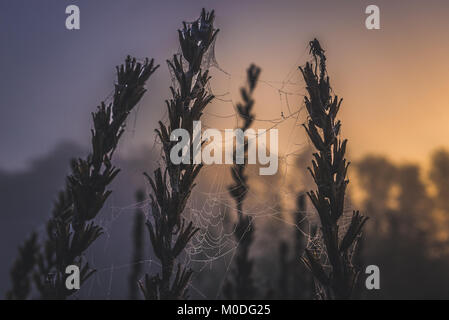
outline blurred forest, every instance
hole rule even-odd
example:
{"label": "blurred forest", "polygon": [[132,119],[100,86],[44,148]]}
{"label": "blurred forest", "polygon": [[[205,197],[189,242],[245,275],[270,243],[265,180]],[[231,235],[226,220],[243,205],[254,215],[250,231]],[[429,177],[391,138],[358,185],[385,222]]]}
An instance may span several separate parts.
{"label": "blurred forest", "polygon": [[418,299],[445,299],[449,297],[448,287],[449,283],[448,268],[449,258],[448,254],[449,226],[448,222],[449,214],[449,153],[445,150],[438,150],[433,153],[430,160],[430,167],[426,169],[415,164],[394,164],[384,157],[374,156],[367,156],[357,164],[358,181],[366,197],[363,203],[364,210],[371,218],[364,237],[364,261],[378,265],[382,271],[382,290],[364,295],[371,298]]}

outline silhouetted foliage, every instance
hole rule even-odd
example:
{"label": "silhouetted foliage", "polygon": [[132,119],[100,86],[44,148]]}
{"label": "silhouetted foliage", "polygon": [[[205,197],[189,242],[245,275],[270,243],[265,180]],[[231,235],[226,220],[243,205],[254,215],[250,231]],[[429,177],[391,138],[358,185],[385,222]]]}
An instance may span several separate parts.
{"label": "silhouetted foliage", "polygon": [[37,254],[39,249],[37,241],[37,234],[33,232],[30,236],[19,249],[19,255],[16,260],[11,270],[12,289],[6,293],[6,298],[10,300],[24,300],[28,298],[30,294],[31,288],[31,282],[30,275],[34,268],[36,263]]}
{"label": "silhouetted foliage", "polygon": [[[147,225],[154,252],[161,264],[161,273],[153,276],[146,275],[140,286],[146,299],[187,299],[187,288],[193,271],[178,263],[175,270],[175,261],[198,230],[191,222],[187,222],[182,215],[191,192],[195,185],[195,180],[201,169],[203,164],[195,164],[191,160],[189,164],[175,164],[171,162],[170,157],[171,148],[178,142],[170,139],[172,132],[179,128],[186,129],[193,138],[193,121],[200,120],[204,109],[215,97],[208,92],[207,87],[210,78],[208,70],[202,70],[203,57],[211,46],[218,32],[214,27],[214,11],[208,13],[203,8],[200,18],[191,24],[183,23],[183,29],[179,31],[179,39],[182,55],[174,55],[172,60],[167,61],[170,69],[175,76],[177,88],[170,87],[172,98],[166,102],[168,111],[169,122],[168,126],[159,121],[160,128],[156,131],[161,142],[164,155],[165,168],[159,168],[154,171],[154,179],[145,173],[152,189],[150,196],[152,221],[147,221]],[[193,139],[189,142],[190,160],[195,152]],[[187,61],[186,66],[183,60]]]}
{"label": "silhouetted foliage", "polygon": [[[325,51],[318,40],[309,41],[311,61],[299,68],[306,84],[307,93],[304,100],[308,117],[304,126],[315,150],[312,159],[298,157],[296,167],[302,171],[298,176],[288,173],[308,188],[313,182],[317,189],[306,193],[314,208],[312,213],[306,195],[295,181],[296,208],[292,216],[285,217],[284,198],[271,182],[279,183],[279,176],[258,178],[266,191],[255,200],[249,196],[247,157],[249,140],[245,138],[243,146],[245,162],[231,167],[232,184],[227,189],[235,204],[236,224],[229,221],[228,206],[223,200],[217,219],[225,218],[220,223],[209,226],[200,252],[195,250],[195,262],[211,268],[201,274],[202,283],[198,295],[240,300],[257,298],[306,299],[317,297],[323,299],[375,298],[392,299],[448,298],[449,274],[449,152],[440,149],[431,156],[429,176],[422,177],[423,167],[413,164],[396,164],[384,157],[368,156],[357,164],[359,188],[366,195],[361,206],[374,223],[365,224],[367,219],[356,210],[346,218],[345,209],[348,182],[347,173],[349,162],[345,159],[347,140],[340,138],[341,123],[337,118],[342,102],[332,91],[327,71]],[[170,98],[166,101],[168,118],[167,124],[160,121],[156,134],[162,145],[162,165],[150,175],[145,174],[150,187],[148,221],[141,209],[136,210],[132,235],[133,243],[129,281],[129,298],[138,299],[140,290],[145,299],[187,299],[193,272],[184,260],[192,240],[198,238],[199,228],[191,222],[185,210],[202,168],[202,164],[173,164],[170,159],[171,148],[178,143],[170,138],[176,129],[186,129],[193,138],[193,122],[201,119],[206,108],[214,98],[210,90],[209,60],[218,31],[214,26],[215,14],[203,9],[197,21],[184,24],[178,32],[181,53],[167,61],[173,80]],[[10,273],[12,286],[6,295],[6,299],[25,300],[37,294],[44,299],[67,299],[74,293],[65,287],[67,265],[80,266],[82,285],[95,271],[86,260],[86,252],[105,231],[96,219],[111,194],[110,186],[120,171],[112,163],[113,155],[124,132],[126,120],[145,92],[145,83],[158,67],[148,59],[141,63],[127,56],[125,63],[117,69],[117,79],[111,104],[103,101],[94,113],[90,155],[72,161],[65,189],[59,193],[41,239],[33,232],[20,247]],[[255,119],[253,94],[259,79],[260,69],[252,64],[247,71],[246,85],[240,92],[242,101],[235,107],[243,130],[250,128]],[[42,172],[35,176],[13,180],[5,173],[6,198],[11,197],[11,202],[24,202],[27,198],[20,192],[23,185],[36,185],[50,172],[55,177],[54,162],[45,158],[30,172]],[[381,272],[381,290],[366,290],[359,278],[360,271],[365,263],[379,265]],[[253,216],[243,209],[253,202],[262,201],[270,206],[270,223],[257,225],[257,238]],[[159,262],[160,272],[143,276],[145,226],[148,231],[153,253]],[[143,203],[145,195],[140,190],[136,195],[137,203]],[[190,140],[189,155],[195,154],[196,143]],[[310,175],[303,169],[311,161]],[[216,206],[217,196],[207,206]],[[312,182],[300,177],[304,172]],[[310,220],[307,212],[318,216]],[[235,241],[226,241],[231,233]],[[40,210],[32,208],[27,215]],[[210,238],[216,241],[208,247]],[[232,252],[234,242],[239,245]]]}
{"label": "silhouetted foliage", "polygon": [[[318,41],[314,39],[310,44],[310,51],[315,61],[315,65],[307,62],[305,67],[300,69],[306,83],[308,95],[304,99],[309,118],[305,128],[314,146],[318,152],[314,154],[313,166],[309,170],[317,186],[317,191],[310,191],[308,195],[317,211],[321,225],[322,239],[325,252],[331,266],[331,272],[325,270],[323,263],[313,250],[306,249],[304,261],[318,282],[318,294],[323,299],[347,299],[351,298],[359,272],[353,265],[351,261],[351,252],[366,220],[358,211],[354,212],[349,226],[345,235],[341,238],[339,234],[339,221],[343,214],[346,188],[349,181],[346,178],[348,166],[345,155],[347,140],[343,141],[339,138],[341,123],[336,117],[341,105],[342,100],[333,95],[326,69],[326,59],[324,51]],[[317,69],[319,63],[319,75]]]}
{"label": "silhouetted foliage", "polygon": [[[252,217],[243,213],[243,204],[249,188],[247,182],[248,178],[245,171],[247,160],[248,146],[249,140],[244,136],[244,160],[242,164],[234,164],[231,169],[233,183],[228,189],[231,196],[236,201],[237,222],[234,235],[238,245],[234,257],[235,261],[235,265],[224,287],[224,294],[227,299],[233,299],[242,300],[254,298],[255,290],[254,283],[252,277],[253,262],[249,257],[249,252],[253,239],[254,227],[252,221]],[[261,69],[252,64],[247,71],[247,87],[240,90],[243,103],[237,103],[238,116],[243,120],[243,124],[240,129],[244,132],[250,127],[254,119],[254,115],[252,111],[254,105],[253,92],[257,84]],[[236,149],[243,147],[236,142]]]}
{"label": "silhouetted foliage", "polygon": [[143,64],[128,56],[123,66],[117,68],[117,81],[112,102],[107,105],[103,102],[92,115],[94,127],[92,131],[92,150],[86,159],[76,159],[71,162],[71,173],[67,178],[66,189],[60,192],[57,200],[54,205],[52,216],[46,226],[46,238],[40,247],[36,257],[36,265],[32,273],[35,285],[43,299],[64,299],[74,293],[65,287],[66,274],[65,270],[68,265],[77,265],[80,269],[81,284],[85,281],[95,272],[84,259],[84,253],[89,247],[103,232],[102,228],[93,221],[110,195],[112,191],[106,189],[120,171],[111,164],[112,157],[117,147],[120,138],[124,132],[125,122],[128,116],[146,92],[145,83],[158,67],[154,67],[154,62],[147,59]]}
{"label": "silhouetted foliage", "polygon": [[[448,297],[446,289],[449,283],[449,277],[446,271],[449,266],[447,253],[444,245],[440,244],[438,237],[438,229],[447,230],[447,224],[437,225],[434,213],[442,209],[437,207],[439,194],[444,193],[444,184],[437,185],[435,196],[431,196],[420,172],[421,167],[411,164],[395,164],[385,158],[377,156],[366,156],[357,164],[358,178],[366,196],[364,202],[365,209],[376,223],[367,225],[364,236],[362,257],[364,261],[378,265],[381,271],[381,290],[364,291],[362,297],[370,299],[426,299],[435,298],[439,299]],[[435,153],[437,161],[433,157],[430,173],[436,178],[445,171],[444,156],[439,155],[440,151]]]}
{"label": "silhouetted foliage", "polygon": [[280,299],[287,299],[289,296],[289,282],[290,268],[288,254],[288,245],[285,241],[281,241],[279,248],[279,259],[280,265],[279,278],[278,289],[280,293],[279,296]]}
{"label": "silhouetted foliage", "polygon": [[431,180],[437,188],[436,205],[447,212],[449,212],[449,156],[449,152],[442,150],[437,150],[432,156],[431,162],[432,162],[431,166],[430,177]]}
{"label": "silhouetted foliage", "polygon": [[391,226],[385,219],[380,219],[381,217],[385,217],[389,210],[388,206],[397,178],[397,171],[395,166],[389,162],[386,158],[377,156],[370,156],[357,164],[358,178],[358,182],[365,194],[365,199],[364,203],[365,211],[370,214],[375,211],[378,215],[370,221],[370,228],[376,229],[376,232],[380,232],[384,231]]}
{"label": "silhouetted foliage", "polygon": [[314,297],[313,278],[304,265],[298,257],[302,256],[307,245],[308,237],[314,238],[316,235],[316,226],[311,224],[306,214],[306,193],[300,192],[296,199],[296,209],[293,215],[294,220],[293,241],[288,241],[282,240],[279,246],[278,297],[280,299],[287,299],[291,300],[304,299],[310,299]]}

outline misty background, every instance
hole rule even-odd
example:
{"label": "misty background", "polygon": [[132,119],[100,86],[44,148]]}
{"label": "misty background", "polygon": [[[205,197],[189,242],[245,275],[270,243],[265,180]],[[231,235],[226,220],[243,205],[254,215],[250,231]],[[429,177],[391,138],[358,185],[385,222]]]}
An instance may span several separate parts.
{"label": "misty background", "polygon": [[[5,0],[0,3],[0,64],[1,68],[0,169],[1,240],[0,295],[9,288],[9,271],[21,242],[33,230],[42,231],[58,190],[63,188],[70,158],[86,155],[90,139],[91,113],[100,102],[108,97],[113,87],[115,67],[128,55],[153,58],[162,66],[147,84],[149,90],[128,123],[126,133],[119,146],[117,164],[122,170],[112,187],[113,192],[99,219],[107,231],[89,252],[88,258],[99,271],[88,283],[82,296],[98,298],[127,298],[127,269],[130,260],[132,220],[135,209],[134,191],[144,186],[143,172],[152,170],[160,152],[153,145],[155,128],[159,119],[163,118],[171,80],[164,61],[179,51],[176,32],[182,22],[196,19],[202,7],[216,10],[216,24],[220,31],[215,49],[218,67],[213,69],[212,90],[218,98],[208,109],[205,119],[209,127],[230,128],[236,126],[233,103],[237,100],[247,66],[254,62],[262,68],[262,77],[255,96],[256,127],[265,128],[274,120],[301,108],[304,90],[297,67],[308,59],[307,42],[317,36],[324,45],[329,61],[329,72],[335,89],[344,99],[341,115],[344,136],[349,139],[349,158],[357,164],[351,169],[351,200],[371,217],[366,243],[368,255],[364,262],[380,265],[385,272],[379,297],[447,297],[447,234],[449,161],[445,152],[434,153],[436,149],[448,147],[449,128],[446,93],[449,89],[447,57],[449,53],[449,42],[447,36],[449,5],[446,1],[408,1],[406,6],[400,1],[376,1],[381,11],[381,31],[369,31],[364,28],[364,8],[373,1],[344,2],[328,1],[155,1],[133,0],[107,1]],[[305,170],[310,155],[309,144],[300,125],[305,119],[305,112],[298,117],[279,122],[281,167],[279,175],[268,182],[252,176],[255,190],[263,196],[274,182],[280,192],[265,199],[273,206],[278,206],[257,231],[261,234],[254,253],[260,262],[259,274],[263,275],[276,261],[277,243],[266,248],[266,239],[282,237],[282,227],[291,230],[287,223],[278,223],[274,213],[283,213],[285,222],[295,208],[295,195],[308,187]],[[204,268],[194,284],[198,290],[190,290],[195,297],[215,297],[224,263],[220,263],[218,273]],[[81,31],[65,30],[65,7],[70,4],[79,5],[81,12]],[[216,184],[216,176],[225,191],[227,177],[209,168],[202,173],[203,189]],[[248,209],[261,213],[259,197],[254,196]],[[275,275],[271,283],[261,283],[262,287],[275,287]],[[196,204],[200,206],[202,193],[198,191]],[[219,280],[203,280],[214,274]]]}

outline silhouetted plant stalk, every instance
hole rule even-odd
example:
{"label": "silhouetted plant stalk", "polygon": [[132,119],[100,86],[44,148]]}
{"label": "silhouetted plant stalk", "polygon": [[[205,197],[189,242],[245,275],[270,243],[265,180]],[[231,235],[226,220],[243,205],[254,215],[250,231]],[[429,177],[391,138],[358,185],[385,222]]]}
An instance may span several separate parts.
{"label": "silhouetted plant stalk", "polygon": [[282,240],[279,246],[279,276],[278,283],[279,299],[284,300],[289,298],[289,284],[290,266],[288,258],[288,254],[289,248],[287,241]]}
{"label": "silhouetted plant stalk", "polygon": [[35,267],[36,263],[37,255],[39,248],[37,240],[37,234],[33,232],[30,236],[19,249],[19,255],[16,260],[11,270],[11,275],[12,289],[8,291],[6,295],[6,299],[11,300],[24,300],[28,298],[30,294],[31,288],[31,281],[30,277],[32,272]]}
{"label": "silhouetted plant stalk", "polygon": [[[196,153],[193,141],[196,137],[193,132],[193,122],[200,120],[204,110],[214,97],[207,91],[207,85],[210,79],[208,70],[202,70],[204,56],[213,43],[218,31],[214,27],[214,11],[209,13],[203,9],[199,19],[191,24],[183,23],[183,29],[179,31],[179,38],[182,54],[174,56],[172,60],[167,61],[169,67],[175,76],[176,88],[171,87],[172,98],[166,102],[169,120],[168,126],[159,121],[160,128],[156,130],[158,136],[162,144],[164,166],[154,171],[154,179],[145,174],[152,188],[150,196],[152,221],[146,221],[154,253],[160,261],[162,272],[152,276],[146,275],[140,286],[146,299],[187,299],[187,288],[193,271],[180,263],[176,264],[176,260],[185,249],[191,239],[198,230],[191,222],[187,222],[182,214],[195,183],[194,182],[202,167],[202,164],[194,164],[192,155]],[[193,139],[189,143],[189,164],[173,164],[170,159],[171,148],[178,142],[169,140],[173,131],[180,128],[187,130]]]}
{"label": "silhouetted plant stalk", "polygon": [[[234,182],[228,189],[231,196],[236,201],[236,211],[238,216],[238,220],[235,229],[234,236],[238,244],[235,255],[235,265],[224,287],[224,293],[227,299],[236,299],[241,300],[254,298],[255,289],[252,277],[253,262],[249,257],[249,253],[253,238],[254,229],[252,221],[252,217],[243,213],[243,204],[249,189],[247,182],[248,178],[245,172],[248,155],[248,138],[245,136],[244,145],[244,164],[234,164],[231,169],[232,178]],[[252,111],[254,105],[253,92],[256,86],[260,73],[260,69],[252,64],[247,71],[247,87],[241,88],[241,96],[244,103],[237,104],[237,111],[239,116],[243,121],[243,125],[240,129],[244,132],[250,127],[254,119],[254,115]],[[238,144],[237,138],[236,149],[241,148]]]}
{"label": "silhouetted plant stalk", "polygon": [[154,62],[147,59],[143,64],[128,56],[124,64],[117,68],[117,81],[112,102],[107,105],[103,102],[93,114],[92,150],[86,159],[79,159],[71,161],[71,173],[67,178],[66,189],[60,192],[57,200],[54,205],[53,213],[46,225],[46,238],[36,257],[36,266],[33,271],[34,282],[42,298],[47,299],[65,299],[75,292],[66,288],[65,281],[67,276],[65,270],[68,265],[77,265],[80,269],[80,283],[84,282],[95,272],[84,259],[84,253],[89,247],[103,232],[102,228],[93,221],[112,192],[106,188],[112,182],[120,170],[113,166],[111,162],[114,152],[123,133],[127,117],[140,100],[146,91],[145,83],[158,67],[154,67]]}
{"label": "silhouetted plant stalk", "polygon": [[326,69],[326,57],[318,41],[314,39],[310,44],[310,52],[315,60],[315,64],[307,62],[304,68],[300,68],[306,84],[308,94],[304,99],[309,118],[307,124],[304,125],[306,131],[317,151],[312,162],[312,168],[308,168],[317,186],[317,191],[310,191],[308,195],[318,213],[321,225],[323,247],[331,270],[328,271],[316,253],[308,247],[305,251],[305,256],[303,260],[313,274],[318,283],[318,293],[322,299],[348,299],[352,297],[354,287],[357,281],[359,272],[352,263],[352,252],[366,220],[358,211],[354,211],[351,222],[342,238],[339,233],[340,225],[339,221],[343,214],[346,188],[349,181],[346,176],[349,163],[345,158],[347,140],[341,140],[340,135],[341,122],[336,117],[341,105],[342,100],[333,95]]}
{"label": "silhouetted plant stalk", "polygon": [[[296,209],[293,216],[296,227],[294,231],[294,240],[291,246],[293,250],[290,250],[289,242],[282,240],[279,246],[279,262],[278,297],[281,299],[310,299],[314,296],[312,281],[312,275],[306,271],[306,266],[302,264],[298,266],[298,255],[303,256],[307,243],[306,230],[309,230],[311,239],[316,236],[316,226],[309,228],[309,222],[306,216],[306,193],[300,192],[296,199]],[[293,251],[293,255],[289,255],[290,251]]]}
{"label": "silhouetted plant stalk", "polygon": [[[131,262],[131,272],[129,276],[129,296],[131,300],[136,300],[139,296],[139,288],[138,283],[140,276],[142,272],[142,261],[144,258],[144,239],[145,219],[145,215],[142,209],[138,208],[135,213],[134,219],[133,232],[133,254]],[[140,204],[144,201],[145,195],[142,190],[138,190],[135,197],[138,204]]]}

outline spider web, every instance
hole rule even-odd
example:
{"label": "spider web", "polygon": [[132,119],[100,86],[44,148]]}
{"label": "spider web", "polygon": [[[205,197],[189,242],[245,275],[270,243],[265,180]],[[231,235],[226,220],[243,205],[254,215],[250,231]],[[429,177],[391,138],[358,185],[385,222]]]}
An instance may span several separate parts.
{"label": "spider web", "polygon": [[[295,130],[306,121],[307,115],[303,107],[304,85],[297,68],[304,59],[307,51],[307,47],[282,80],[259,79],[258,90],[271,90],[279,95],[279,116],[272,119],[257,118],[257,109],[255,123],[269,124],[267,130],[290,124],[286,152],[279,154],[279,169],[276,179],[277,192],[272,192],[273,183],[249,173],[250,188],[244,204],[244,213],[253,217],[253,222],[256,226],[256,235],[270,228],[274,223],[289,232],[283,233],[285,238],[291,238],[292,232],[299,232],[304,236],[306,247],[313,251],[321,260],[325,268],[331,269],[323,245],[321,231],[316,231],[317,213],[309,205],[303,213],[306,227],[301,227],[302,223],[295,223],[292,214],[296,209],[292,204],[299,191],[315,188],[305,182],[306,178],[297,179],[291,177],[300,169],[304,175],[306,167],[298,168],[298,158],[303,157],[312,147],[308,138],[301,143],[295,143]],[[182,258],[184,264],[194,267],[195,272],[193,281],[190,285],[190,290],[203,299],[219,298],[225,281],[233,264],[233,259],[240,242],[235,239],[235,203],[228,194],[230,167],[212,165],[203,167],[199,179],[200,185],[195,187],[183,213],[184,217],[200,228],[188,245]],[[210,81],[207,90],[216,97],[212,103],[220,103],[227,113],[219,114],[205,110],[202,128],[208,128],[208,119],[235,119],[235,126],[239,125],[236,109],[236,103],[240,98],[235,99],[231,91],[232,84],[243,84],[247,75],[233,75],[222,68],[217,61],[215,54],[215,39],[203,59],[203,70],[208,69],[214,70],[226,78],[227,86],[221,93]],[[150,258],[131,263],[99,267],[87,284],[87,296],[91,297],[94,286],[105,288],[107,297],[111,297],[114,275],[119,272],[127,271],[137,264],[143,265],[143,273],[153,274],[160,271],[160,264],[157,259]],[[108,248],[112,225],[124,214],[132,214],[140,208],[151,222],[150,203],[147,198],[145,201],[131,204],[125,207],[113,206],[108,214],[101,215],[97,222],[104,229],[106,238],[104,251]],[[215,292],[206,291],[196,285],[196,281],[205,271],[220,270],[218,282],[214,283]],[[346,203],[345,211],[339,222],[342,235],[349,225],[351,218],[351,205]],[[155,165],[163,167],[161,143],[155,138],[151,151],[159,150],[160,156]],[[172,84],[176,90],[177,83],[172,70],[168,68],[171,74]],[[92,253],[89,257],[90,264],[95,266],[95,257]],[[206,188],[200,186],[207,175]],[[136,124],[134,119],[133,129],[125,129],[134,133]],[[110,101],[113,91],[104,99]],[[256,187],[252,187],[252,180],[257,180]],[[256,240],[252,247],[259,247]],[[147,184],[147,193],[151,190]],[[162,119],[166,120],[167,112]],[[182,51],[178,47],[178,55]],[[259,251],[268,249],[261,247]],[[136,110],[135,120],[139,109]]]}

